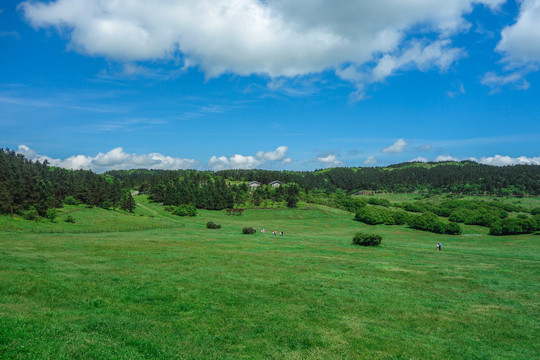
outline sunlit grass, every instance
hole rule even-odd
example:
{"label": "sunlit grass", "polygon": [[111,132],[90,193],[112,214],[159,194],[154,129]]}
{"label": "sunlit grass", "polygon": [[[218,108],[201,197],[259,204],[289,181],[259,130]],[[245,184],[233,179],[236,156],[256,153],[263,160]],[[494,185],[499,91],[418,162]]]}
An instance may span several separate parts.
{"label": "sunlit grass", "polygon": [[[49,226],[63,229],[105,219],[104,227],[117,227],[122,216],[133,220],[133,224],[165,224],[173,222],[185,225],[179,228],[138,231],[71,234],[67,233],[39,234],[28,227],[0,232],[0,358],[13,359],[150,359],[461,359],[532,359],[538,356],[540,270],[538,235],[491,237],[480,227],[465,226],[464,235],[455,237],[421,232],[402,226],[370,226],[352,220],[352,214],[339,210],[315,206],[310,210],[246,210],[243,216],[228,216],[223,212],[201,211],[196,218],[175,218],[158,205],[137,198],[142,205],[134,215],[84,208],[73,214],[77,222],[71,225],[60,220]],[[356,231],[374,232],[383,235],[382,246],[375,248],[356,247],[350,243]],[[257,227],[255,235],[242,235],[243,226]],[[205,229],[208,220],[223,225],[219,230]],[[435,252],[436,242],[443,242],[443,252]],[[270,235],[273,230],[285,232],[283,237]],[[0,224],[23,221],[6,218]]]}

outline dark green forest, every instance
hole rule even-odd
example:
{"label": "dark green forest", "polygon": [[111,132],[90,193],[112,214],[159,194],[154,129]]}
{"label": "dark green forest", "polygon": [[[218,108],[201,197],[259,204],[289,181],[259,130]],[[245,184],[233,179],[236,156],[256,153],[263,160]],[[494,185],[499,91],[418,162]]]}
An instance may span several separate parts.
{"label": "dark green forest", "polygon": [[517,165],[500,167],[480,164],[469,161],[461,162],[416,163],[405,163],[382,167],[332,168],[308,172],[302,171],[242,170],[223,170],[214,172],[189,170],[122,170],[110,171],[105,173],[123,181],[131,187],[138,187],[145,184],[149,185],[198,173],[205,173],[213,177],[236,181],[257,181],[265,185],[275,180],[285,183],[295,183],[303,189],[310,191],[315,190],[323,190],[327,192],[333,192],[340,189],[350,194],[363,190],[371,190],[381,192],[408,193],[412,192],[453,193],[472,195],[507,195],[540,195],[540,165]]}
{"label": "dark green forest", "polygon": [[[188,170],[117,170],[99,174],[86,170],[69,170],[50,166],[45,162],[32,161],[8,149],[1,149],[0,154],[0,212],[7,214],[35,211],[39,216],[46,217],[49,210],[60,207],[65,203],[78,203],[106,208],[120,208],[131,212],[136,205],[130,192],[134,190],[148,194],[152,200],[167,205],[176,206],[189,204],[201,209],[218,210],[241,206],[247,202],[256,206],[264,206],[268,201],[285,202],[288,207],[295,207],[298,201],[318,202],[322,196],[333,200],[326,203],[355,212],[361,206],[348,195],[367,190],[378,192],[439,194],[446,193],[471,195],[524,196],[540,194],[540,165],[521,165],[498,167],[479,164],[470,161],[433,163],[405,163],[382,167],[350,168],[337,168],[308,171],[237,170],[208,171]],[[262,186],[252,191],[247,185],[248,181],[258,181]],[[282,182],[283,186],[275,188],[266,185],[275,180]]]}
{"label": "dark green forest", "polygon": [[106,208],[113,208],[120,207],[132,212],[135,207],[135,203],[130,193],[120,181],[108,175],[101,175],[85,170],[69,170],[50,166],[46,163],[28,160],[22,155],[8,149],[1,149],[0,154],[0,212],[9,214],[20,213],[28,210],[42,217],[50,217],[54,213],[50,210],[61,207],[63,203],[82,203],[91,206],[100,206]]}

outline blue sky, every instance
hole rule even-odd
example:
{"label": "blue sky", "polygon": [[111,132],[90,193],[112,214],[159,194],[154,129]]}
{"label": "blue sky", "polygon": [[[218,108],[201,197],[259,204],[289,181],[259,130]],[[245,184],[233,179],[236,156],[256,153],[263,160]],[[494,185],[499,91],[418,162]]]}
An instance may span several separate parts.
{"label": "blue sky", "polygon": [[503,0],[382,0],[377,2],[322,0],[153,0],[90,0],[22,1],[5,0],[0,3],[0,147],[14,149],[33,159],[47,160],[54,165],[100,171],[135,168],[202,169],[251,168],[306,170],[338,166],[380,166],[413,160],[430,161],[473,159],[486,164],[540,164],[540,0],[507,1]]}

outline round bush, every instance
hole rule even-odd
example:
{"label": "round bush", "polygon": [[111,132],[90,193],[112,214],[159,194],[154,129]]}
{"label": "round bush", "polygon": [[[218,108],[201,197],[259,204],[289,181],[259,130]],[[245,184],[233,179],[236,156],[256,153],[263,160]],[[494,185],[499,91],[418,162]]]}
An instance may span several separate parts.
{"label": "round bush", "polygon": [[356,245],[367,246],[376,246],[380,245],[382,240],[382,236],[377,234],[370,234],[358,232],[354,237],[352,243],[352,244]]}
{"label": "round bush", "polygon": [[208,221],[206,227],[209,229],[220,229],[221,227],[221,225],[217,224],[213,223],[215,222],[210,221],[209,223]]}
{"label": "round bush", "polygon": [[252,227],[244,227],[242,231],[243,234],[254,234],[256,233],[256,229]]}
{"label": "round bush", "polygon": [[68,215],[64,221],[70,223],[74,223],[76,222],[74,218],[70,215]]}

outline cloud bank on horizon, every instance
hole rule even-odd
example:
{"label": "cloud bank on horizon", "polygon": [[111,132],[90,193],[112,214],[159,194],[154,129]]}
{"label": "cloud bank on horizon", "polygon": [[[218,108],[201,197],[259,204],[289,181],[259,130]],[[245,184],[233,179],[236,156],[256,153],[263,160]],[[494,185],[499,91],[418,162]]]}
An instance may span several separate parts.
{"label": "cloud bank on horizon", "polygon": [[[287,157],[288,146],[280,146],[274,151],[265,152],[261,151],[252,156],[248,156],[237,154],[230,156],[212,156],[205,167],[200,162],[193,159],[172,157],[157,153],[143,154],[133,154],[127,153],[120,147],[115,148],[106,153],[99,153],[95,156],[79,155],[71,156],[65,159],[55,159],[48,156],[39,154],[34,150],[25,145],[18,145],[18,153],[33,161],[47,162],[52,166],[76,170],[80,169],[87,170],[92,170],[99,173],[111,170],[146,169],[161,169],[172,170],[187,169],[212,170],[216,171],[228,169],[254,169],[262,165],[271,166],[293,163],[292,159]],[[519,165],[540,165],[540,157],[513,157],[497,155],[490,157],[476,158],[472,157],[460,159],[449,155],[440,155],[430,161],[438,162],[470,160],[483,164],[496,166]],[[346,164],[339,160],[336,154],[328,153],[317,156],[313,161],[317,162],[323,167],[342,167]],[[364,166],[374,166],[379,162],[374,156],[370,156],[362,162]],[[426,157],[418,157],[408,161],[413,162],[430,162]]]}
{"label": "cloud bank on horizon", "polygon": [[[467,50],[453,44],[453,38],[472,27],[466,18],[479,5],[496,12],[507,0],[415,0],[346,1],[337,6],[333,0],[264,0],[155,0],[151,2],[143,0],[59,0],[51,2],[25,1],[19,7],[34,28],[54,28],[69,37],[69,48],[83,54],[115,60],[130,65],[137,62],[160,60],[181,62],[183,67],[199,67],[209,79],[228,73],[246,76],[254,74],[277,78],[290,78],[308,76],[330,70],[342,79],[354,83],[358,89],[356,97],[363,98],[366,85],[383,81],[400,70],[418,69],[422,71],[433,68],[446,71],[457,61],[467,55]],[[521,0],[517,22],[504,28],[495,51],[503,55],[505,64],[500,74],[492,72],[484,74],[483,84],[496,89],[511,84],[527,87],[525,77],[529,72],[537,71],[540,57],[540,0]]]}
{"label": "cloud bank on horizon", "polygon": [[65,159],[58,159],[52,158],[46,155],[40,155],[34,150],[25,145],[19,145],[17,152],[34,161],[47,162],[51,165],[63,168],[77,170],[77,169],[92,170],[98,172],[103,172],[111,170],[123,170],[143,168],[150,169],[165,169],[169,170],[188,169],[209,169],[213,170],[236,169],[252,169],[260,166],[264,164],[271,166],[272,163],[285,164],[292,163],[291,159],[287,157],[288,146],[279,146],[276,150],[267,152],[259,151],[253,156],[246,156],[237,154],[229,157],[223,156],[212,156],[208,163],[207,167],[201,166],[200,162],[194,159],[173,157],[164,155],[159,153],[141,154],[130,154],[125,152],[122,147],[115,148],[106,153],[99,153],[95,156],[79,155],[71,156]]}

